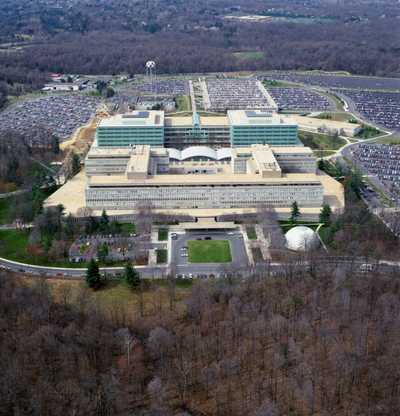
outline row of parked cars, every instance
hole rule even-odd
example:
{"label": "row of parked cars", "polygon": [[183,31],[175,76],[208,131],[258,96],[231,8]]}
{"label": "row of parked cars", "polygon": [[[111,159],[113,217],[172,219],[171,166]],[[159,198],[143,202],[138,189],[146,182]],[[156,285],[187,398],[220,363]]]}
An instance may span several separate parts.
{"label": "row of parked cars", "polygon": [[206,274],[197,274],[189,273],[187,274],[176,274],[176,279],[181,280],[202,279],[206,279],[225,278],[230,277],[233,275],[230,273],[226,273]]}

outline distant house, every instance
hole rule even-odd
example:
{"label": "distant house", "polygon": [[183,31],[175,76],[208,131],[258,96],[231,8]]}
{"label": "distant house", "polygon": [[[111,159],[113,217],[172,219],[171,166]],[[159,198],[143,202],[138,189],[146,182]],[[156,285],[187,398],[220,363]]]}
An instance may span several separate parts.
{"label": "distant house", "polygon": [[46,91],[47,92],[51,91],[58,92],[73,92],[81,90],[82,88],[80,84],[70,83],[50,83],[45,85],[43,89],[42,87],[42,91]]}

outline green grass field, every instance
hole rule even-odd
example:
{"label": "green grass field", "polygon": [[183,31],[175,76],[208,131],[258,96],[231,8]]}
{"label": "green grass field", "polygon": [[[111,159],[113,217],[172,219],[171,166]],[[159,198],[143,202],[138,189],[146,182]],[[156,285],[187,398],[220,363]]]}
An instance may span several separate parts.
{"label": "green grass field", "polygon": [[121,223],[121,233],[126,234],[132,234],[136,232],[136,227],[134,223]]}
{"label": "green grass field", "polygon": [[340,148],[346,144],[345,140],[341,138],[336,138],[326,135],[315,133],[305,132],[299,131],[299,137],[305,146],[309,147],[315,150],[336,150]]}
{"label": "green grass field", "polygon": [[[87,267],[87,263],[72,263],[67,260],[53,261],[48,258],[45,253],[38,252],[38,254],[30,253],[28,249],[29,243],[29,238],[30,230],[0,230],[0,257],[19,262],[24,263],[42,266],[55,267],[84,268]],[[125,264],[122,262],[113,262],[115,263],[100,264],[100,266],[121,266]]]}
{"label": "green grass field", "polygon": [[177,96],[176,99],[176,107],[177,105],[176,111],[191,111],[191,106],[190,97],[188,96]]}
{"label": "green grass field", "polygon": [[257,236],[256,231],[254,226],[247,226],[246,229],[247,236],[249,240],[256,240],[257,238]]}
{"label": "green grass field", "polygon": [[382,133],[380,130],[370,126],[364,125],[360,133],[358,133],[356,137],[362,139],[369,139],[380,136]]}
{"label": "green grass field", "polygon": [[232,261],[232,259],[229,241],[227,240],[192,240],[188,242],[189,255],[188,259],[190,263],[228,263]]}
{"label": "green grass field", "polygon": [[160,228],[158,231],[158,240],[161,241],[167,241],[168,239],[168,229],[164,228]]}
{"label": "green grass field", "polygon": [[37,255],[29,253],[27,249],[29,245],[29,235],[30,231],[8,230],[0,230],[0,257],[19,262],[42,266],[57,267],[68,267],[75,268],[86,267],[85,263],[69,263],[67,260],[54,262],[50,261],[44,256],[39,254]]}
{"label": "green grass field", "polygon": [[168,251],[165,249],[157,249],[157,264],[162,264],[167,263],[168,257]]}

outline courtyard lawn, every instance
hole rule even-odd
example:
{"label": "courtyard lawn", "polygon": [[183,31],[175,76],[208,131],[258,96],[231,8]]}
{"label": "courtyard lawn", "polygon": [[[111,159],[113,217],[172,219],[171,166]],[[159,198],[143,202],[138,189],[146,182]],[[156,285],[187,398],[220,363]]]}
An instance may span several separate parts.
{"label": "courtyard lawn", "polygon": [[168,257],[168,251],[165,249],[157,249],[156,253],[157,255],[157,264],[162,264],[167,263]]}
{"label": "courtyard lawn", "polygon": [[168,239],[168,229],[166,228],[159,228],[158,233],[158,241],[167,241]]}
{"label": "courtyard lawn", "polygon": [[191,103],[190,98],[191,97],[183,95],[185,96],[177,96],[176,99],[176,111],[191,111]]}
{"label": "courtyard lawn", "polygon": [[136,227],[134,223],[121,223],[121,233],[124,234],[134,234],[136,231]]}
{"label": "courtyard lawn", "polygon": [[247,226],[246,229],[247,236],[249,240],[257,240],[257,236],[256,231],[254,226]]}
{"label": "courtyard lawn", "polygon": [[227,240],[191,240],[187,242],[188,246],[188,261],[191,263],[228,263],[232,261],[232,259],[229,241]]}

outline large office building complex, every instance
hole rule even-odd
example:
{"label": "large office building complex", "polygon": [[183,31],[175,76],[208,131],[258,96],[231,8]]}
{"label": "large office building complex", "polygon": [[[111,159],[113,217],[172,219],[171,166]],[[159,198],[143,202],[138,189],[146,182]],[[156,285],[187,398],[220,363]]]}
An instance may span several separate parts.
{"label": "large office building complex", "polygon": [[96,132],[96,137],[97,145],[101,147],[121,147],[142,144],[147,144],[153,146],[164,146],[164,111],[138,111],[121,115],[121,114],[101,120]]}
{"label": "large office building complex", "polygon": [[[69,213],[77,213],[80,208],[90,208],[97,214],[105,208],[111,215],[129,215],[144,202],[150,203],[155,209],[198,216],[220,215],[219,213],[243,213],[264,206],[274,207],[282,217],[289,217],[291,204],[296,201],[302,210],[302,215],[317,218],[323,204],[328,203],[334,212],[344,207],[343,189],[338,182],[317,170],[315,157],[311,149],[304,147],[298,138],[298,127],[296,123],[278,114],[273,102],[260,88],[253,109],[232,109],[223,114],[183,114],[167,115],[162,111],[136,111],[103,119],[99,124],[96,133],[96,139],[85,159],[85,173],[79,174],[48,199],[47,205],[63,204]],[[225,99],[236,99],[225,91]]]}
{"label": "large office building complex", "polygon": [[95,210],[124,210],[135,209],[140,202],[148,201],[157,209],[169,209],[246,208],[267,205],[275,207],[290,207],[295,200],[302,207],[319,207],[323,204],[324,188],[316,173],[316,162],[311,150],[304,147],[285,147],[273,148],[267,145],[255,145],[248,147],[215,150],[207,147],[195,147],[184,150],[161,148],[152,148],[147,145],[140,145],[130,149],[109,149],[93,147],[87,156],[86,169],[87,177],[86,206]]}
{"label": "large office building complex", "polygon": [[183,149],[189,146],[197,146],[202,145],[216,148],[238,146],[248,146],[252,144],[266,144],[276,146],[297,146],[302,145],[298,138],[297,124],[289,122],[273,111],[267,110],[229,110],[226,115],[216,116],[202,116],[195,112],[192,116],[166,116],[163,111],[137,111],[122,115],[118,115],[102,120],[97,128],[96,141],[98,147],[121,147],[141,144],[156,147],[169,147]]}

